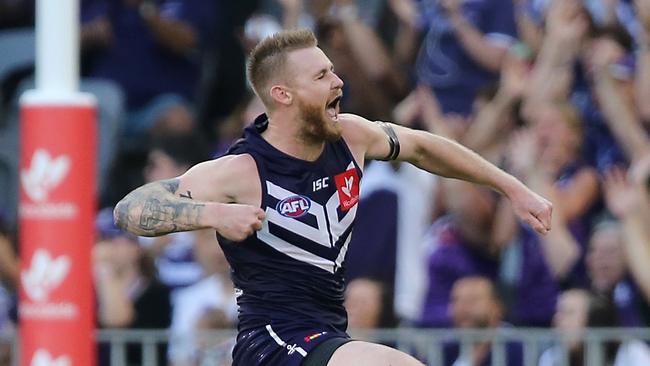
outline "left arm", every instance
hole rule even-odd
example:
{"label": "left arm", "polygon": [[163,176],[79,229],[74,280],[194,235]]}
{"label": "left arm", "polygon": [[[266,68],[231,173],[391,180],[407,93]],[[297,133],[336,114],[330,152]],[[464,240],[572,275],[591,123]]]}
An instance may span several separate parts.
{"label": "left arm", "polygon": [[[507,196],[513,204],[513,208],[517,216],[540,233],[545,234],[550,230],[552,206],[550,202],[531,191],[513,176],[505,172],[467,148],[451,140],[422,131],[418,131],[392,124],[388,124],[394,131],[399,142],[400,150],[396,160],[409,162],[426,171],[445,177],[459,179],[487,186]],[[344,137],[355,153],[369,159],[383,159],[389,156],[390,148],[387,135],[380,125],[355,115],[341,115],[344,128]]]}

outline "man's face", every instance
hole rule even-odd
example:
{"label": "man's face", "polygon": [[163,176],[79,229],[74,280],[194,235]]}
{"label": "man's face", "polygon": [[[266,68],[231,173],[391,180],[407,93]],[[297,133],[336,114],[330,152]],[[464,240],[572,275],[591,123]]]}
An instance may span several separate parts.
{"label": "man's face", "polygon": [[624,256],[619,228],[613,227],[609,227],[597,231],[592,235],[587,256],[587,266],[589,274],[592,280],[592,285],[596,290],[603,291],[609,291],[624,277],[626,269]]}
{"label": "man's face", "polygon": [[557,301],[556,312],[553,319],[553,323],[555,327],[561,330],[579,330],[585,327],[587,322],[588,302],[588,297],[585,291],[578,290],[569,290],[561,294]]}
{"label": "man's face", "polygon": [[[555,314],[553,318],[553,324],[556,329],[564,331],[577,331],[582,329],[587,325],[587,320],[589,301],[587,293],[582,290],[569,290],[562,293],[558,299]],[[580,345],[580,336],[575,334],[565,339],[570,349],[574,349]]]}
{"label": "man's face", "polygon": [[500,307],[493,297],[491,285],[487,280],[479,278],[467,278],[459,280],[453,285],[450,302],[450,314],[455,327],[460,328],[485,328],[497,326],[501,320],[500,317]]}
{"label": "man's face", "polygon": [[382,288],[380,283],[367,279],[359,278],[350,282],[347,287],[345,293],[345,306],[348,313],[348,324],[350,328],[365,329],[377,327],[379,323],[382,309]]}
{"label": "man's face", "polygon": [[339,104],[342,94],[343,81],[333,72],[333,65],[324,53],[316,47],[291,51],[287,57],[287,65],[288,87],[293,96],[301,118],[304,123],[301,133],[304,139],[310,141],[334,141],[340,138],[342,130],[338,120]]}

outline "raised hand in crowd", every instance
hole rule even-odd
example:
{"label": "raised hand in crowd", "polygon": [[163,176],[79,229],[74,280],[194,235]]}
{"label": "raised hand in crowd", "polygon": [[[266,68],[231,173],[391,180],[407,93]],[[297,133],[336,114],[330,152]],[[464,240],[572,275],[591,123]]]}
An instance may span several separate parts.
{"label": "raised hand in crowd", "polygon": [[504,150],[500,146],[505,144],[510,135],[507,131],[512,131],[515,118],[514,113],[515,105],[523,96],[527,86],[529,75],[527,59],[523,53],[527,51],[524,44],[517,44],[511,48],[501,68],[501,76],[499,86],[495,96],[483,106],[478,109],[475,115],[474,120],[463,137],[462,142],[467,146],[485,156],[489,155],[489,159],[494,162],[499,161]]}
{"label": "raised hand in crowd", "polygon": [[650,0],[635,0],[634,3],[637,16],[641,25],[638,29],[638,49],[636,61],[636,100],[637,108],[644,123],[650,123],[650,103],[646,102],[650,99]]}
{"label": "raised hand in crowd", "polygon": [[593,41],[587,54],[588,65],[593,84],[594,90],[607,124],[620,145],[627,155],[629,159],[633,161],[638,159],[650,150],[650,141],[642,126],[638,115],[633,105],[633,100],[612,74],[611,66],[623,56],[624,52],[618,44],[612,39],[602,37]]}
{"label": "raised hand in crowd", "polygon": [[531,74],[524,113],[528,115],[532,104],[560,100],[566,100],[573,80],[573,65],[577,58],[583,41],[589,28],[588,16],[584,8],[577,0],[554,0],[549,9],[546,20],[546,34],[539,54]]}
{"label": "raised hand in crowd", "polygon": [[608,209],[620,220],[623,228],[625,255],[631,274],[641,290],[646,300],[650,302],[650,268],[647,264],[650,259],[650,231],[647,224],[650,219],[650,198],[648,191],[647,179],[650,175],[650,164],[645,162],[631,168],[637,179],[630,179],[622,168],[612,168],[604,175],[603,182],[605,197]]}

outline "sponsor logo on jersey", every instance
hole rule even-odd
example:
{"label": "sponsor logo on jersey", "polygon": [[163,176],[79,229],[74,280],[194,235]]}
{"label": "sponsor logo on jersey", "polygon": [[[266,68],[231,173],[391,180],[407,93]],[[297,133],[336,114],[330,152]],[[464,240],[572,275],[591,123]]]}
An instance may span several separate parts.
{"label": "sponsor logo on jersey", "polygon": [[353,168],[335,176],[335,181],[340,202],[341,211],[347,211],[355,205],[356,205],[359,199],[359,178],[356,169]]}
{"label": "sponsor logo on jersey", "polygon": [[276,209],[282,216],[293,218],[298,218],[305,215],[309,210],[311,206],[311,202],[309,198],[301,195],[293,195],[282,200],[277,204]]}

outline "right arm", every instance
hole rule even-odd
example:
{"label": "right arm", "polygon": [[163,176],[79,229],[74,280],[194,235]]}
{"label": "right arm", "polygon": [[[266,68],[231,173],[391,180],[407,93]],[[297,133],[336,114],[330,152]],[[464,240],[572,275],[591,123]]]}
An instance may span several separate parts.
{"label": "right arm", "polygon": [[114,212],[115,223],[120,227],[134,234],[142,236],[158,236],[173,232],[202,229],[212,227],[207,218],[211,216],[207,211],[216,211],[216,204],[205,202],[196,202],[188,198],[177,196],[178,187],[180,183],[179,177],[166,180],[158,181],[147,184],[131,192],[116,205]]}
{"label": "right arm", "polygon": [[[175,232],[214,228],[224,237],[237,241],[242,240],[261,228],[261,221],[264,217],[264,212],[258,207],[262,196],[254,160],[248,155],[226,157],[198,164],[179,177],[147,184],[131,192],[118,203],[114,210],[114,220],[119,227],[136,235],[145,236],[158,236]],[[252,182],[252,184],[242,184],[242,182]]]}

